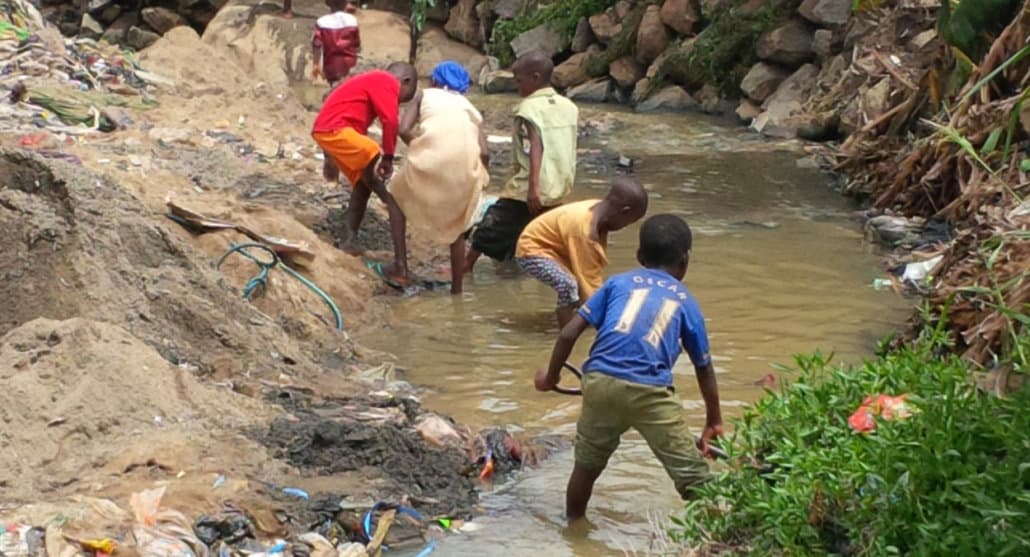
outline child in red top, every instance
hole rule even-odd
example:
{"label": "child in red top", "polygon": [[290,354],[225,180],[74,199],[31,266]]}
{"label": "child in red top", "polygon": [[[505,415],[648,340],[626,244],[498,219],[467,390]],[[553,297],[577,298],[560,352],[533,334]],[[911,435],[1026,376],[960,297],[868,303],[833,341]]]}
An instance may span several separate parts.
{"label": "child in red top", "polygon": [[[393,162],[399,128],[399,104],[411,100],[417,90],[417,73],[410,64],[394,61],[385,71],[375,70],[349,78],[334,89],[327,98],[313,125],[312,136],[327,155],[347,177],[353,187],[346,215],[348,244],[356,235],[373,191],[389,208],[391,234],[394,246],[394,265],[387,269],[376,269],[380,274],[399,283],[407,283],[406,249],[404,231],[405,224],[404,215],[386,189],[384,182],[393,172]],[[367,136],[368,128],[377,117],[382,125],[382,151],[376,142]]]}
{"label": "child in red top", "polygon": [[[360,37],[357,19],[354,15],[357,10],[357,0],[326,0],[326,5],[332,10],[331,14],[320,17],[316,22],[312,44],[313,58],[312,79],[317,80],[321,74],[329,82],[329,89],[323,99],[347,76],[356,64],[360,45]],[[323,177],[329,184],[336,184],[339,179],[339,170],[326,152],[323,164]]]}
{"label": "child in red top", "polygon": [[312,43],[313,55],[313,66],[312,77],[316,80],[320,74],[330,83],[330,89],[334,87],[348,75],[357,62],[358,52],[360,48],[360,36],[357,19],[354,15],[357,10],[357,0],[327,0],[326,4],[334,13],[320,17],[316,22]]}

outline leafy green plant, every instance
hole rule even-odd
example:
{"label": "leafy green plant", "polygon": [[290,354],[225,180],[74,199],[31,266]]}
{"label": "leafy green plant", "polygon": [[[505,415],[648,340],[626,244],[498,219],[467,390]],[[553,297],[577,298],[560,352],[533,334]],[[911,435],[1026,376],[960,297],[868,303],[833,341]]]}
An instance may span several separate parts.
{"label": "leafy green plant", "polygon": [[[1005,399],[980,394],[970,382],[968,364],[951,355],[942,317],[936,328],[925,330],[920,341],[855,368],[834,365],[821,354],[796,358],[797,379],[761,400],[738,421],[728,448],[737,465],[703,487],[682,516],[674,518],[673,536],[695,546],[713,542],[735,545],[741,553],[769,555],[1027,555],[1030,548],[1030,394],[1026,389]],[[866,396],[878,393],[907,394],[915,412],[908,420],[878,421],[876,432],[862,435],[851,430],[846,420]],[[1024,328],[1012,340],[1024,350],[1014,350],[1013,370],[1025,373],[1030,336]],[[1025,318],[1026,308],[1013,308]]]}
{"label": "leafy green plant", "polygon": [[413,0],[409,19],[410,31],[410,39],[409,62],[414,65],[417,53],[418,40],[424,28],[429,10],[435,7],[437,0]]}
{"label": "leafy green plant", "polygon": [[577,23],[583,17],[587,17],[602,12],[615,4],[617,0],[556,0],[544,6],[527,10],[513,19],[496,21],[492,31],[489,51],[498,58],[502,65],[507,66],[513,62],[513,53],[510,46],[511,40],[522,33],[543,24],[547,24],[556,30],[570,37],[574,34]]}

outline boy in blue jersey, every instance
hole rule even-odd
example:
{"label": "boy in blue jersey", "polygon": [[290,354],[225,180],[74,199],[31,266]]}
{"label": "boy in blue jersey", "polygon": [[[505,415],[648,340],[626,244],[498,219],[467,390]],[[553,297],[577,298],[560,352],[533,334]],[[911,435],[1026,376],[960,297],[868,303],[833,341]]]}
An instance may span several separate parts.
{"label": "boy in blue jersey", "polygon": [[[556,388],[561,369],[587,325],[597,329],[597,335],[583,370],[583,407],[577,426],[574,468],[566,490],[566,513],[569,520],[583,517],[595,483],[619,443],[621,435],[631,427],[639,432],[667,471],[680,495],[687,499],[693,487],[709,479],[708,466],[701,454],[709,455],[708,442],[721,435],[723,429],[716,381],[703,317],[697,302],[681,282],[686,272],[692,243],[691,230],[681,218],[669,214],[652,216],[641,227],[637,258],[643,268],[609,278],[562,330],[554,348],[548,368],[540,370],[535,377],[535,389],[545,392]],[[706,420],[699,451],[685,421],[685,412],[673,389],[672,369],[683,346],[694,366],[698,384],[706,406]]]}

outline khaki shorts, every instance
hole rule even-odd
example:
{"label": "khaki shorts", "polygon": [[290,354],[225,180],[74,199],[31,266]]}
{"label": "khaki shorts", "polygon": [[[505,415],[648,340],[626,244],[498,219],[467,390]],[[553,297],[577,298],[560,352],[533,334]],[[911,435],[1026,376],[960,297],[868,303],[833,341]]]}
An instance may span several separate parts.
{"label": "khaki shorts", "polygon": [[672,480],[681,497],[687,499],[692,488],[710,479],[709,469],[685,421],[685,412],[678,398],[670,389],[629,382],[596,372],[583,374],[583,407],[577,426],[575,457],[576,464],[591,471],[599,471],[605,468],[610,457],[619,445],[621,435],[631,428],[641,434]]}

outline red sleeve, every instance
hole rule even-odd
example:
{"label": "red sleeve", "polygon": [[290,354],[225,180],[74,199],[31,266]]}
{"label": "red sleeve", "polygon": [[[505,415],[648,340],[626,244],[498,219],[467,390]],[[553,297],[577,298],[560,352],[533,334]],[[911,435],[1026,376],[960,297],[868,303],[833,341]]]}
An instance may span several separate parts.
{"label": "red sleeve", "polygon": [[371,92],[370,97],[371,102],[382,127],[382,145],[385,155],[394,156],[399,126],[399,101],[400,85],[396,78],[384,72],[381,78],[381,85],[376,86]]}

